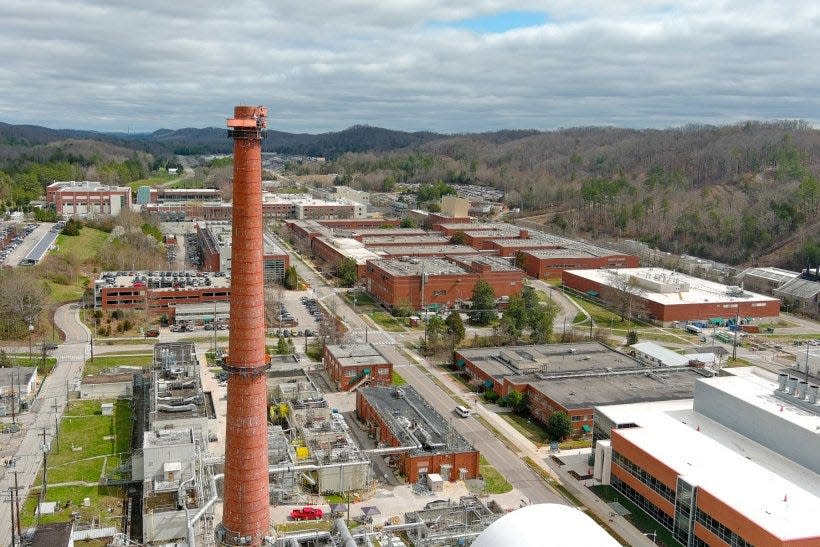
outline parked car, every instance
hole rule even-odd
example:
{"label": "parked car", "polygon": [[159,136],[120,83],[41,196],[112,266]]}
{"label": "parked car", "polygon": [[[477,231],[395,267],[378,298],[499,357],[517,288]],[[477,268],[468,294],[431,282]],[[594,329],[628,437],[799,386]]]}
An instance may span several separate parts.
{"label": "parked car", "polygon": [[302,508],[298,508],[291,511],[290,516],[291,520],[319,520],[323,518],[323,513],[322,509],[313,507],[306,506]]}
{"label": "parked car", "polygon": [[160,333],[158,329],[150,329],[146,331],[145,335],[148,337],[158,337]]}

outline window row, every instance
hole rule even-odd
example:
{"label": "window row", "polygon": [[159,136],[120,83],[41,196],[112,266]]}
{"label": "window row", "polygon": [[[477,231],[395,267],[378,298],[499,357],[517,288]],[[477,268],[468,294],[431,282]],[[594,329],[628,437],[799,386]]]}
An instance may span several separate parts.
{"label": "window row", "polygon": [[670,502],[675,503],[675,491],[617,452],[613,452],[613,462],[618,465],[641,482]]}
{"label": "window row", "polygon": [[672,531],[674,521],[672,517],[667,514],[648,500],[638,492],[622,481],[618,477],[613,475],[611,481],[611,485],[618,491],[635,504],[648,515],[670,531]]}
{"label": "window row", "polygon": [[752,544],[748,542],[720,522],[701,510],[696,510],[696,518],[698,522],[715,535],[733,547],[752,547]]}

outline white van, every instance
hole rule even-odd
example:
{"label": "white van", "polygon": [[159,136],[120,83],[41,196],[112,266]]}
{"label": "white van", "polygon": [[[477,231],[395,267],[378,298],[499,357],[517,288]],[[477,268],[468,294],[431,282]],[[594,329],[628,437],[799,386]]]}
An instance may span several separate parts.
{"label": "white van", "polygon": [[466,418],[470,416],[470,410],[460,405],[455,408],[455,412],[460,416],[463,418]]}

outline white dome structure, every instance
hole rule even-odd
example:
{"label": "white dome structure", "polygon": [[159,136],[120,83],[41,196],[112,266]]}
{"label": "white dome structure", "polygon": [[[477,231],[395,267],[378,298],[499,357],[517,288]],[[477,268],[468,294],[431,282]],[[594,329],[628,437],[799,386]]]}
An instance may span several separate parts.
{"label": "white dome structure", "polygon": [[536,504],[517,509],[494,522],[481,533],[472,544],[472,547],[505,547],[509,546],[524,547],[575,547],[579,546],[590,547],[621,547],[619,543],[594,521],[582,511],[565,505],[555,504]]}

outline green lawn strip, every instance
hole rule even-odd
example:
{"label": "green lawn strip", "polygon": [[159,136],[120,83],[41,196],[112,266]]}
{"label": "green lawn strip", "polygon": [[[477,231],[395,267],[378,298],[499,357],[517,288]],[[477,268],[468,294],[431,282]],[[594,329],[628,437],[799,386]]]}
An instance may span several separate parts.
{"label": "green lawn strip", "polygon": [[391,384],[394,385],[399,386],[404,385],[407,383],[405,379],[398,373],[394,371],[393,371],[391,375]]}
{"label": "green lawn strip", "polygon": [[672,547],[681,547],[681,545],[668,530],[661,525],[623,495],[609,485],[598,485],[590,488],[594,493],[607,502],[617,501],[631,513],[624,517],[644,534],[657,533],[657,544]]}
{"label": "green lawn strip", "polygon": [[503,412],[497,414],[503,419],[509,423],[525,437],[538,447],[544,446],[548,443],[543,442],[547,437],[546,429],[536,420],[530,417],[518,415],[512,412]]}
{"label": "green lawn strip", "polygon": [[313,521],[301,521],[278,523],[280,524],[273,524],[276,531],[283,533],[304,532],[316,530],[317,531],[330,531],[332,523],[328,520],[315,520]]}
{"label": "green lawn strip", "polygon": [[381,311],[373,312],[368,316],[376,323],[386,330],[392,332],[406,332],[406,329],[399,323],[397,319],[388,313]]}
{"label": "green lawn strip", "polygon": [[62,255],[73,255],[83,262],[96,258],[101,248],[110,234],[101,230],[89,227],[83,227],[78,236],[73,236],[59,235],[55,243],[57,247],[55,254]]}
{"label": "green lawn strip", "polygon": [[484,493],[491,494],[500,494],[508,492],[512,490],[512,486],[495,467],[489,464],[484,456],[480,456],[479,469],[484,481]]}
{"label": "green lawn strip", "polygon": [[556,480],[544,469],[540,466],[529,456],[525,456],[523,459],[530,468],[539,475],[541,479],[548,483],[551,488],[565,499],[570,505],[578,507],[584,507],[584,504],[562,484]]}
{"label": "green lawn strip", "polygon": [[44,282],[51,301],[58,305],[70,302],[78,301],[83,297],[84,289],[80,283],[68,285],[63,285],[49,280]]}
{"label": "green lawn strip", "polygon": [[45,362],[45,366],[43,366],[43,360],[41,355],[38,356],[38,351],[35,346],[31,360],[30,360],[28,355],[6,355],[8,366],[36,367],[40,375],[46,375],[50,373],[56,364],[57,360],[55,357],[46,357]]}
{"label": "green lawn strip", "polygon": [[482,416],[473,412],[472,416],[494,435],[499,440],[509,449],[516,454],[521,453],[518,447]]}
{"label": "green lawn strip", "polygon": [[122,460],[127,458],[130,447],[131,421],[130,401],[123,399],[115,400],[114,416],[102,416],[101,411],[101,401],[74,401],[68,408],[60,426],[59,442],[53,442],[48,461],[49,467],[49,481],[53,483],[73,481],[98,482],[106,457],[108,457],[106,468],[109,472],[119,465]]}
{"label": "green lawn strip", "polygon": [[629,321],[621,320],[620,315],[607,309],[601,305],[592,302],[578,295],[572,295],[565,293],[566,296],[571,299],[588,313],[599,327],[624,328],[628,329],[640,326],[645,324],[639,321]]}
{"label": "green lawn strip", "polygon": [[307,349],[306,354],[311,360],[317,362],[321,362],[323,354],[323,349],[321,345],[309,344]]}
{"label": "green lawn strip", "polygon": [[[100,517],[100,527],[113,526],[119,528],[122,518],[122,501],[126,492],[120,488],[96,486],[56,486],[48,488],[45,497],[46,501],[59,502],[59,508],[54,514],[41,516],[40,523],[65,522],[71,520],[71,513],[75,511],[80,512],[80,521],[88,523],[95,517]],[[31,491],[20,511],[22,524],[26,527],[32,526],[36,520],[35,513],[39,496],[39,487],[35,487]],[[83,503],[84,498],[90,498],[90,507],[84,507]],[[66,507],[67,502],[71,503]]]}
{"label": "green lawn strip", "polygon": [[149,366],[153,364],[153,354],[139,354],[137,355],[107,355],[95,356],[93,361],[90,359],[86,361],[84,369],[84,376],[90,376],[95,375],[103,372],[109,369],[120,366],[143,367]]}

